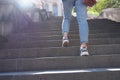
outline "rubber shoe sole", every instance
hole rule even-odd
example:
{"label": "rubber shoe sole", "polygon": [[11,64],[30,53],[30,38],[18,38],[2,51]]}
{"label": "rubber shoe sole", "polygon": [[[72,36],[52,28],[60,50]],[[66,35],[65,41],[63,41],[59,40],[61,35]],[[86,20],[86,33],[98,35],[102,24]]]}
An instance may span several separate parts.
{"label": "rubber shoe sole", "polygon": [[87,52],[81,52],[80,56],[89,56],[89,53]]}
{"label": "rubber shoe sole", "polygon": [[68,47],[69,45],[69,40],[63,40],[62,47]]}

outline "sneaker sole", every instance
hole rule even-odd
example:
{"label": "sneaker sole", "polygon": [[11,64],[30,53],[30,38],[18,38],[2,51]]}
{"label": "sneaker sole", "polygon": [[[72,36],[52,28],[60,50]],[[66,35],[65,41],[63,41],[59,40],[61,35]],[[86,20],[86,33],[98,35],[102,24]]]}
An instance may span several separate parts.
{"label": "sneaker sole", "polygon": [[80,56],[89,56],[89,54],[87,53],[83,53],[85,54],[81,54]]}
{"label": "sneaker sole", "polygon": [[62,45],[62,47],[68,47],[69,46],[69,42],[64,42]]}

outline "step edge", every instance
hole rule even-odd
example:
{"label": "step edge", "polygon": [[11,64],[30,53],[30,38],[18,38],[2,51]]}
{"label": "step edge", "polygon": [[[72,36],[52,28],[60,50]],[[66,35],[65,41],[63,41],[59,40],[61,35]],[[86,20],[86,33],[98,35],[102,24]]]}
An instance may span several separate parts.
{"label": "step edge", "polygon": [[120,54],[113,54],[109,55],[99,55],[85,56],[64,56],[56,57],[58,56],[54,57],[47,57],[33,58],[21,58],[9,59],[0,59],[0,61],[4,61],[5,60],[5,61],[9,60],[13,61],[16,60],[14,61],[25,60],[30,60],[37,59],[35,60],[48,59],[70,59],[74,58],[75,59],[80,58],[78,59],[84,58],[88,58],[101,57],[113,57],[120,56]]}
{"label": "step edge", "polygon": [[89,69],[75,69],[69,70],[71,69],[67,70],[59,70],[45,71],[32,71],[18,72],[8,72],[0,73],[0,76],[14,76],[27,75],[40,75],[53,74],[65,74],[78,73],[94,73],[98,72],[96,73],[101,72],[118,72],[119,71],[120,73],[120,68],[93,68]]}

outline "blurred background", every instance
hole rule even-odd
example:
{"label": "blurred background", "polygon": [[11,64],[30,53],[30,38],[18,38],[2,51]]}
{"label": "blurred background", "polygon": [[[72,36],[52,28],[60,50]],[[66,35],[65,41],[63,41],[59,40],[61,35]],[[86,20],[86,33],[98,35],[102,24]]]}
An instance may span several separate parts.
{"label": "blurred background", "polygon": [[[0,35],[5,36],[9,35],[9,33],[16,31],[18,30],[16,29],[21,29],[31,24],[36,23],[43,22],[47,20],[51,17],[56,17],[63,16],[63,13],[62,0],[0,0]],[[87,17],[88,19],[101,18],[107,18],[115,21],[120,22],[120,15],[119,17],[120,11],[120,0],[97,0],[97,4],[95,6],[87,8],[88,12]],[[72,14],[75,18],[76,16],[75,9],[73,8]]]}

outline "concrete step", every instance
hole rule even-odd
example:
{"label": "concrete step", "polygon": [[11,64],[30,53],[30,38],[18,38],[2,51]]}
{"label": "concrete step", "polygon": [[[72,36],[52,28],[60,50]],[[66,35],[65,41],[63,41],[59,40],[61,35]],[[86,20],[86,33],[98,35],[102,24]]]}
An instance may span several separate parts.
{"label": "concrete step", "polygon": [[[44,31],[48,30],[52,31],[56,31],[54,30],[60,31],[61,29],[61,22],[59,21],[56,22],[54,19],[55,22],[51,22],[51,21],[45,23],[33,25],[28,28],[30,29],[27,28],[20,31],[19,30],[20,34],[22,32],[29,32]],[[103,30],[112,29],[110,30],[115,29],[120,29],[119,25],[120,27],[120,23],[115,22],[107,20],[90,20],[88,21],[89,25],[89,29],[92,30],[98,30],[105,29]],[[72,21],[71,25],[70,30],[77,30],[78,28],[78,26],[76,22],[74,21]]]}
{"label": "concrete step", "polygon": [[[80,50],[79,46],[73,46],[75,47],[62,48],[64,47],[59,47],[43,48],[29,48],[13,49],[6,49],[0,50],[0,59],[10,59],[25,58],[34,58],[49,57],[54,57],[69,56],[79,56],[80,52]],[[109,45],[89,45],[88,48],[90,55],[90,56],[95,55],[107,55],[116,54],[120,54],[120,45],[118,44],[111,44]]]}
{"label": "concrete step", "polygon": [[118,68],[97,68],[93,69],[86,69],[80,70],[82,69],[70,70],[58,70],[54,71],[56,70],[52,71],[36,71],[22,72],[18,72],[4,73],[0,73],[0,80],[97,80],[95,79],[100,80],[118,80],[120,78],[119,73],[120,75],[120,69]]}
{"label": "concrete step", "polygon": [[[60,32],[53,31],[55,32],[42,32],[28,33],[20,33],[14,34],[8,37],[7,36],[8,40],[12,41],[13,39],[13,41],[17,39],[21,39],[20,40],[23,38],[27,40],[35,40],[39,39],[42,40],[46,39],[49,40],[50,38],[50,41],[52,37],[52,40],[56,40],[61,39],[62,35],[62,33]],[[94,31],[94,30],[90,32],[89,37],[90,38],[105,38],[103,37],[110,38],[115,38],[119,37],[120,31],[118,30],[114,30],[114,32],[104,31],[99,31],[101,30],[97,31]],[[70,35],[71,40],[72,38],[75,39],[79,39],[79,35],[78,32],[70,32],[69,37]]]}
{"label": "concrete step", "polygon": [[[117,23],[117,22],[106,19],[99,19],[95,18],[97,19],[88,19],[87,21],[91,23],[96,23],[96,22],[100,24],[102,23],[103,24],[107,24],[105,23],[111,24],[109,23],[113,24],[111,23]],[[62,16],[61,18],[57,18],[48,20],[47,22],[51,23],[51,22],[55,23],[58,22],[62,22],[62,18],[63,20]],[[77,24],[77,20],[76,17],[72,17],[71,22],[76,22]],[[119,22],[118,21],[118,23],[119,23]]]}
{"label": "concrete step", "polygon": [[0,64],[3,64],[1,65],[0,66],[0,72],[10,72],[25,71],[34,71],[49,70],[54,70],[69,69],[80,69],[95,68],[120,68],[120,54],[116,55],[104,55],[83,57],[78,57],[80,56],[76,57],[50,57],[36,58],[22,59],[24,58],[18,59],[4,59],[0,60]]}
{"label": "concrete step", "polygon": [[[111,29],[118,28],[119,30],[120,22],[118,23],[110,21],[112,22],[106,22],[106,23],[102,21],[101,22],[97,22],[93,21],[95,22],[88,21],[89,27],[89,29],[101,29],[106,28],[104,29],[110,28]],[[52,22],[50,23],[45,23],[50,26],[48,27],[51,29],[61,29],[61,22],[57,22],[52,24]],[[78,24],[77,23],[73,21],[73,23],[72,21],[70,27],[71,31],[73,29],[78,29]],[[36,25],[36,27],[37,27],[37,26]],[[38,28],[39,28],[39,27],[38,26]]]}
{"label": "concrete step", "polygon": [[[88,20],[88,23],[91,29],[91,27],[97,28],[95,27],[101,28],[103,28],[110,27],[108,28],[112,27],[116,27],[120,25],[120,23],[118,22],[111,21],[106,19],[96,19],[92,20]],[[48,28],[46,27],[51,28],[49,27],[54,28],[62,28],[60,27],[62,23],[62,20],[57,20],[57,19],[53,21],[51,20],[49,20],[45,23],[44,24],[49,25],[44,27]],[[71,22],[71,26],[78,26],[77,25],[77,21],[76,20],[72,20]],[[32,25],[37,27],[38,27],[38,28],[43,26],[37,26],[40,24],[36,25]],[[34,27],[30,27],[33,28],[34,30]],[[96,23],[97,23],[97,24],[96,25]],[[73,27],[73,28],[74,28],[75,27]]]}
{"label": "concrete step", "polygon": [[[57,30],[57,31],[61,30],[61,25],[55,25],[54,23],[54,26],[49,25],[46,23],[45,25],[47,26],[42,27],[44,26],[40,27],[42,26],[37,26],[33,25],[31,28],[30,26],[28,30],[28,26],[26,29],[22,30],[21,31],[21,32],[28,31],[37,31],[38,30],[43,31],[47,31],[48,30],[53,31]],[[89,26],[89,29],[92,30],[97,30],[106,29],[104,30],[111,29],[117,29],[115,28],[120,29],[120,26],[119,28],[120,24],[118,25],[110,25],[106,24],[108,25],[101,25],[97,26],[97,24],[95,27],[91,26]],[[70,26],[70,31],[73,30],[78,30],[78,25],[75,24]],[[57,23],[56,22],[56,24],[57,24]]]}
{"label": "concrete step", "polygon": [[[25,31],[30,32],[32,31],[33,32],[39,31],[38,30],[40,31],[53,30],[61,30],[61,26],[60,28],[62,22],[62,18],[61,20],[56,20],[58,19],[54,20],[53,18],[53,21],[49,20],[47,22],[38,24],[34,24],[28,27],[30,28],[28,29],[27,30],[28,26],[27,28],[22,30],[23,31],[19,31],[20,33],[23,32],[27,32]],[[115,22],[105,19],[95,19],[93,20],[88,20],[90,30],[95,29],[93,30],[98,29],[116,29],[114,28],[120,29],[119,25],[120,27],[120,23]],[[70,29],[72,30],[77,29],[78,29],[76,20],[74,19],[70,22],[72,22],[71,25]]]}
{"label": "concrete step", "polygon": [[[43,32],[45,31],[38,31],[40,30],[36,31],[32,32],[33,31],[27,32],[22,32],[14,34],[15,35],[19,36],[22,35],[32,35],[39,34],[39,36],[43,36],[56,35],[62,35],[61,29],[60,31],[49,31]],[[93,34],[106,33],[120,33],[120,29],[111,29],[113,30],[108,29],[106,30],[93,30],[89,31],[89,34]],[[79,32],[77,31],[71,31],[69,32],[70,36],[72,34],[79,34]]]}
{"label": "concrete step", "polygon": [[[23,48],[27,48],[42,47],[61,47],[62,45],[62,40],[37,40],[35,41],[22,41],[18,42],[20,41],[16,42],[18,41],[13,42],[9,42],[4,44],[3,49],[6,48],[4,49],[8,49]],[[120,38],[97,38],[95,39],[89,39],[89,45],[96,45],[111,44],[120,44]],[[80,43],[79,39],[73,39],[71,40],[70,41],[69,47],[70,46],[79,46],[80,44]]]}
{"label": "concrete step", "polygon": [[[24,34],[26,35],[19,35],[19,37],[16,36],[18,35],[13,35],[8,37],[8,41],[12,42],[13,40],[13,42],[16,41],[30,41],[43,40],[61,40],[62,39],[62,35],[50,35],[46,36],[48,35],[44,36],[40,36],[40,34],[38,33],[30,35]],[[94,38],[92,39],[97,38],[119,38],[120,36],[119,37],[120,33],[99,33],[97,34],[91,34],[89,35],[89,39],[91,39]],[[71,39],[79,39],[79,35],[77,34],[70,34],[69,37]]]}
{"label": "concrete step", "polygon": [[[49,30],[35,29],[30,29],[21,31],[18,33],[29,33],[42,32],[55,32],[55,31],[59,33],[61,32],[61,29],[56,29],[54,28]],[[108,28],[104,28],[106,29],[102,28],[100,29],[89,29],[90,31],[90,33],[94,31],[100,32],[98,31],[109,32],[120,31],[120,27],[119,29],[117,28],[112,28],[114,29]],[[70,32],[77,32],[78,34],[78,29],[70,29]]]}

